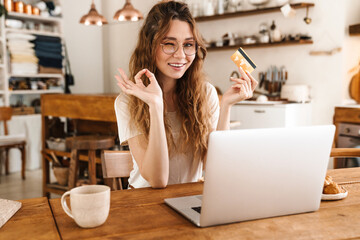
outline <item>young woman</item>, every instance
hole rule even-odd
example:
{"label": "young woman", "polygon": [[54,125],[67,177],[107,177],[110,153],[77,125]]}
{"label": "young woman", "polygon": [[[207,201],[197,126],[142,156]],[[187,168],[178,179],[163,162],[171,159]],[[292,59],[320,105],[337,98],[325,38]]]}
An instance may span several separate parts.
{"label": "young woman", "polygon": [[135,188],[144,187],[163,188],[170,184],[198,181],[202,173],[202,167],[207,151],[207,142],[209,133],[215,130],[229,130],[230,114],[230,108],[235,103],[251,97],[258,82],[250,74],[244,72],[240,67],[241,79],[231,79],[235,83],[223,95],[220,107],[215,88],[206,81],[203,71],[203,62],[206,55],[206,48],[188,8],[185,3],[170,1],[157,3],[150,11],[140,31],[137,45],[130,61],[130,79],[121,68],[119,74],[115,76],[122,91],[115,102],[115,107],[121,144],[128,142],[133,159],[134,167],[130,175],[129,184]]}

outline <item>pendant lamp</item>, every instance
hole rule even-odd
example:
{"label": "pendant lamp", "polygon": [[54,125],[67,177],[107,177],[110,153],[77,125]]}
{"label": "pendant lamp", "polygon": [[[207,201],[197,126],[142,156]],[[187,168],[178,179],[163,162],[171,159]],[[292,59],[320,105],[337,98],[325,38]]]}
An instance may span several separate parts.
{"label": "pendant lamp", "polygon": [[80,20],[80,23],[86,25],[96,25],[101,26],[108,23],[105,17],[104,17],[98,13],[95,7],[94,0],[92,0],[91,8],[88,13],[89,14],[84,15]]}
{"label": "pendant lamp", "polygon": [[134,8],[130,1],[131,0],[126,0],[126,2],[123,8],[117,11],[114,16],[113,19],[119,21],[139,21],[137,20],[143,19],[143,14],[142,16],[141,12]]}

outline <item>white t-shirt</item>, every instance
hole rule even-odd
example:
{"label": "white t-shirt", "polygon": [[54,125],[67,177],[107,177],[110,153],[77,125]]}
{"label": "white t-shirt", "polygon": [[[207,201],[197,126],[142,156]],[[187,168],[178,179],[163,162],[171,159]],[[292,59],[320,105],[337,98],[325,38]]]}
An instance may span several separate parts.
{"label": "white t-shirt", "polygon": [[[169,160],[169,175],[168,184],[174,184],[192,182],[196,182],[202,175],[202,161],[199,159],[194,159],[192,151],[188,151],[185,153],[173,153]],[[130,118],[127,105],[128,98],[124,94],[120,94],[115,101],[115,107],[120,143],[122,144],[129,139],[141,134],[138,130],[132,131],[129,126]],[[208,102],[210,106],[210,109],[213,114],[211,118],[212,129],[216,131],[216,128],[219,116],[219,102],[216,90],[210,83],[207,83]],[[139,168],[133,156],[133,169],[130,174],[129,183],[131,185],[135,188],[150,187],[150,184],[141,176]],[[166,117],[168,118],[175,144],[178,145],[181,123],[175,112],[167,112]]]}

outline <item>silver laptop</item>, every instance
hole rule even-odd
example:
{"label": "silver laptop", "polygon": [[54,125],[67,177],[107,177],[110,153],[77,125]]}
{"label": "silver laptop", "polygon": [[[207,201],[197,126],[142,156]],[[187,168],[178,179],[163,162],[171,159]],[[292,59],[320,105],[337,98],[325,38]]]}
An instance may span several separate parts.
{"label": "silver laptop", "polygon": [[322,190],[335,131],[335,127],[331,125],[316,126],[289,128],[284,128],[217,131],[210,134],[209,141],[203,195],[165,199],[165,203],[170,206],[200,227],[205,227],[215,225],[286,215],[315,211],[319,209]]}

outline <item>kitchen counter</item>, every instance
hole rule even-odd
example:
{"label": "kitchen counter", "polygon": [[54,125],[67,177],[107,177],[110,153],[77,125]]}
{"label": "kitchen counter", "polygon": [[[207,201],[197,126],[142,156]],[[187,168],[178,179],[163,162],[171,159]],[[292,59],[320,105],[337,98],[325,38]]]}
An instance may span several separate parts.
{"label": "kitchen counter", "polygon": [[360,104],[349,104],[345,105],[339,105],[335,106],[337,109],[337,107],[340,108],[360,108]]}
{"label": "kitchen counter", "polygon": [[267,106],[272,105],[286,105],[303,104],[308,104],[311,102],[299,103],[295,102],[279,101],[267,101],[263,102],[253,101],[242,101],[235,104],[236,105],[263,105]]}
{"label": "kitchen counter", "polygon": [[312,103],[294,103],[274,102],[258,103],[254,101],[250,103],[252,101],[245,101],[240,103],[235,104],[232,108],[230,117],[231,121],[240,121],[241,125],[237,128],[245,129],[254,128],[286,127],[297,126],[302,126],[311,125],[311,119]]}

